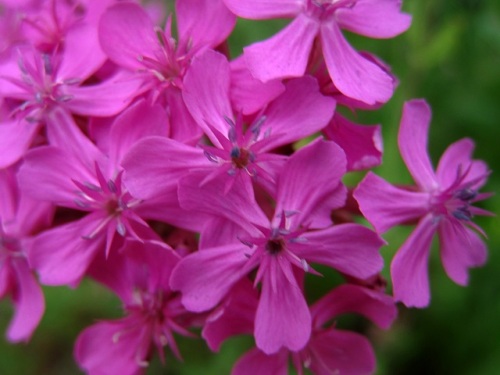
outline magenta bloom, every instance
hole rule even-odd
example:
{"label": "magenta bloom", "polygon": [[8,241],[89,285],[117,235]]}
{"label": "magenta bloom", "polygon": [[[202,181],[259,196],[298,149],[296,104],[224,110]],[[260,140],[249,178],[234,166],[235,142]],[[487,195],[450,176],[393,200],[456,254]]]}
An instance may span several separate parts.
{"label": "magenta bloom", "polygon": [[142,92],[151,90],[153,99],[156,100],[161,93],[170,88],[182,89],[182,80],[192,57],[201,50],[205,48],[214,48],[224,41],[235,25],[235,17],[231,14],[220,0],[201,1],[184,0],[176,1],[177,21],[179,36],[178,42],[172,37],[172,18],[168,18],[164,31],[157,27],[144,9],[139,4],[129,3],[119,3],[109,8],[101,18],[99,28],[99,36],[103,50],[113,62],[120,66],[133,71],[140,75],[143,83]]}
{"label": "magenta bloom", "polygon": [[[339,147],[332,142],[318,140],[301,149],[288,159],[279,178],[277,186],[276,209],[271,221],[267,218],[244,185],[237,186],[225,195],[221,194],[223,183],[219,181],[206,185],[203,196],[193,183],[198,176],[187,176],[181,180],[179,190],[181,205],[188,209],[200,211],[224,218],[245,230],[229,240],[227,245],[203,249],[182,259],[172,274],[171,287],[182,292],[182,303],[191,311],[206,311],[216,306],[238,280],[257,268],[255,283],[263,283],[256,315],[254,336],[258,347],[268,354],[277,352],[283,346],[291,350],[300,350],[308,342],[311,331],[311,318],[299,281],[306,271],[315,273],[308,263],[324,264],[358,278],[366,278],[381,270],[382,260],[377,250],[382,243],[379,237],[368,229],[356,224],[327,226],[330,210],[342,206],[345,200],[345,189],[339,181],[345,171],[345,156]],[[202,232],[202,238],[213,233]],[[319,223],[323,224],[322,229],[315,229]],[[198,269],[207,270],[199,274]]]}
{"label": "magenta bloom", "polygon": [[462,139],[449,146],[441,158],[436,171],[432,168],[427,151],[427,137],[431,114],[429,106],[422,100],[413,100],[405,104],[398,140],[400,152],[417,185],[415,190],[407,190],[393,186],[374,174],[369,173],[354,193],[362,212],[378,232],[382,233],[396,225],[418,220],[418,225],[399,250],[391,264],[391,271],[395,299],[408,306],[423,307],[428,306],[430,298],[427,266],[432,239],[436,231],[439,237],[441,260],[449,277],[458,284],[466,286],[468,279],[468,269],[482,265],[486,260],[486,248],[483,242],[473,230],[483,233],[472,221],[473,215],[484,215],[489,213],[472,205],[489,195],[478,193],[479,188],[485,183],[489,172],[484,162],[470,159],[475,144],[469,139]]}
{"label": "magenta bloom", "polygon": [[95,85],[87,85],[83,83],[96,72],[105,61],[106,57],[96,44],[84,39],[86,37],[85,30],[79,28],[66,35],[66,46],[62,52],[49,54],[43,53],[31,47],[19,47],[18,51],[13,51],[10,59],[0,64],[0,96],[21,101],[13,113],[31,122],[45,122],[50,121],[50,114],[54,108],[62,108],[68,112],[86,116],[108,116],[115,115],[126,107],[129,103],[138,86],[137,82],[132,81],[121,74]]}
{"label": "magenta bloom", "polygon": [[126,316],[118,320],[99,322],[85,329],[78,337],[74,352],[77,362],[90,375],[112,374],[133,375],[144,373],[155,348],[164,362],[164,347],[168,345],[176,357],[180,356],[173,334],[174,332],[187,336],[192,336],[185,325],[190,315],[181,305],[179,295],[169,290],[168,281],[172,270],[180,257],[166,245],[158,241],[148,241],[142,244],[136,241],[130,241],[124,248],[122,254],[113,256],[104,262],[94,264],[92,275],[118,294],[123,302]]}
{"label": "magenta bloom", "polygon": [[309,57],[315,38],[319,37],[330,76],[336,87],[346,96],[371,104],[378,102],[385,102],[391,97],[393,90],[393,80],[383,69],[354,50],[342,35],[341,28],[373,38],[391,38],[403,32],[410,26],[411,17],[400,12],[401,0],[284,0],[263,1],[259,0],[242,1],[234,0],[224,0],[229,9],[239,16],[252,19],[287,18],[294,17],[293,21],[283,30],[269,39],[244,48],[244,53],[248,67],[254,76],[264,81],[280,77],[298,77],[305,73]]}
{"label": "magenta bloom", "polygon": [[[149,237],[148,225],[143,221],[143,215],[152,214],[147,218],[157,218],[161,213],[154,214],[155,209],[149,209],[129,193],[122,179],[124,171],[119,164],[132,143],[146,136],[161,135],[167,132],[167,124],[165,112],[161,108],[148,106],[143,99],[116,118],[110,131],[108,154],[104,153],[81,133],[71,117],[61,111],[61,128],[54,128],[52,133],[54,146],[44,146],[35,148],[28,152],[19,173],[19,179],[25,192],[35,198],[88,213],[83,218],[46,231],[36,237],[35,244],[29,256],[30,262],[37,270],[43,283],[52,285],[73,284],[79,281],[98,252],[103,251],[109,253],[111,248],[120,245],[123,237],[129,236],[137,238]],[[144,126],[140,127],[135,126],[140,119],[144,121]],[[151,208],[155,208],[155,202],[150,200]]]}
{"label": "magenta bloom", "polygon": [[309,77],[291,80],[285,85],[285,91],[261,111],[251,125],[246,128],[241,115],[232,112],[230,97],[230,88],[234,90],[238,83],[230,84],[230,65],[225,57],[212,51],[208,51],[194,60],[186,76],[183,95],[186,105],[196,122],[203,130],[215,147],[201,146],[210,162],[217,167],[208,173],[207,179],[222,178],[227,181],[226,192],[235,180],[232,176],[243,178],[247,184],[251,177],[265,186],[271,191],[275,190],[276,176],[283,165],[286,157],[272,152],[276,148],[296,141],[312,134],[323,128],[332,116],[335,106],[335,100],[322,95],[315,80]]}

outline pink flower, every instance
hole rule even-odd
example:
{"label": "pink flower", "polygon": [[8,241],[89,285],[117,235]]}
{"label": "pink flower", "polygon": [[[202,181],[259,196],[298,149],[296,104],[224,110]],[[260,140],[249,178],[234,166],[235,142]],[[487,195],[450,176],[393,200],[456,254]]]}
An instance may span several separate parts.
{"label": "pink flower", "polygon": [[293,77],[302,76],[305,72],[314,40],[318,35],[321,42],[324,57],[333,83],[346,96],[371,104],[378,102],[385,102],[391,97],[393,90],[393,79],[376,64],[362,56],[353,49],[342,35],[341,29],[345,29],[359,34],[375,38],[391,38],[405,31],[410,26],[410,16],[400,12],[401,0],[300,0],[270,1],[254,0],[248,1],[224,0],[229,9],[239,16],[252,19],[287,18],[294,17],[293,21],[283,30],[271,38],[244,48],[244,54],[249,68],[253,75],[264,81],[280,77]]}
{"label": "pink flower", "polygon": [[142,92],[151,90],[153,100],[157,99],[164,91],[170,88],[182,89],[182,83],[184,75],[192,57],[201,50],[209,47],[213,48],[224,41],[234,26],[235,18],[227,9],[221,0],[185,0],[176,2],[176,9],[179,38],[177,43],[172,36],[172,18],[168,18],[164,31],[154,25],[152,20],[147,13],[139,4],[129,3],[116,4],[108,9],[101,18],[99,28],[99,38],[104,51],[113,62],[120,66],[136,72],[141,75],[143,83]]}
{"label": "pink flower", "polygon": [[[257,268],[255,283],[263,283],[255,320],[255,335],[257,346],[267,353],[275,353],[283,346],[292,350],[300,350],[310,338],[311,319],[299,280],[305,272],[316,272],[309,266],[310,262],[324,264],[347,274],[361,278],[367,278],[380,270],[383,261],[377,251],[382,243],[378,236],[366,228],[356,224],[327,226],[330,210],[343,205],[345,198],[345,189],[339,181],[345,171],[344,155],[340,148],[332,142],[318,140],[301,149],[288,159],[278,180],[275,213],[271,221],[267,218],[244,185],[238,185],[225,195],[221,194],[221,182],[206,185],[202,196],[191,182],[199,177],[193,175],[182,178],[179,189],[179,198],[183,207],[221,217],[233,222],[247,233],[228,240],[229,244],[212,248],[203,249],[182,259],[172,274],[171,287],[182,292],[182,302],[190,311],[205,311],[214,307],[227,293],[235,283],[251,271]],[[197,269],[205,269],[205,273],[194,276]],[[319,224],[323,225],[322,229],[314,230]],[[212,233],[203,232],[202,237]]]}
{"label": "pink flower", "polygon": [[482,265],[486,260],[486,246],[471,228],[483,233],[472,221],[473,215],[484,215],[489,213],[472,205],[489,195],[478,193],[479,188],[485,183],[489,172],[484,162],[470,159],[475,144],[469,139],[463,139],[449,146],[441,158],[436,171],[432,167],[427,151],[427,137],[431,114],[429,106],[422,100],[413,100],[405,104],[398,139],[400,152],[417,185],[416,189],[409,190],[395,187],[370,172],[353,193],[362,212],[378,231],[382,233],[396,225],[418,220],[417,227],[405,242],[397,253],[391,264],[391,271],[395,299],[408,306],[423,307],[428,306],[430,298],[427,265],[432,239],[437,231],[440,242],[440,254],[446,272],[452,280],[461,285],[466,285],[468,280],[468,269]]}
{"label": "pink flower", "polygon": [[[109,134],[110,141],[107,155],[97,148],[78,128],[71,117],[63,111],[59,112],[60,127],[52,129],[52,140],[54,145],[38,147],[27,153],[19,173],[19,179],[25,193],[34,198],[81,211],[88,214],[80,219],[46,231],[36,237],[35,245],[29,255],[30,261],[40,274],[43,283],[52,285],[75,284],[80,280],[99,251],[103,251],[107,254],[114,248],[120,247],[124,237],[149,238],[151,231],[142,217],[157,218],[154,201],[150,201],[151,205],[142,205],[141,201],[130,194],[122,179],[124,172],[120,165],[123,156],[136,141],[146,136],[163,134],[167,132],[167,124],[165,112],[159,107],[150,108],[144,101],[140,101],[116,118]],[[144,121],[144,126],[136,127],[139,118]]]}
{"label": "pink flower", "polygon": [[74,352],[77,362],[89,375],[114,374],[133,375],[143,373],[155,348],[163,362],[165,361],[163,348],[168,345],[176,356],[181,357],[172,334],[177,333],[187,336],[192,336],[186,328],[190,315],[180,304],[179,296],[171,291],[168,285],[168,280],[172,269],[179,260],[177,254],[161,242],[149,241],[142,244],[136,241],[129,241],[120,255],[116,254],[107,260],[93,263],[92,276],[115,291],[122,299],[126,316],[118,320],[99,322],[85,329],[78,337]]}
{"label": "pink flower", "polygon": [[230,89],[234,91],[239,82],[231,82],[230,66],[225,57],[212,51],[208,51],[194,60],[186,76],[183,96],[187,106],[196,122],[203,130],[215,147],[201,146],[210,162],[218,167],[206,177],[205,181],[223,177],[227,182],[226,192],[230,189],[235,177],[239,177],[250,183],[250,177],[262,184],[270,191],[274,190],[276,182],[276,174],[282,167],[285,157],[272,152],[272,150],[312,134],[323,128],[331,117],[335,107],[335,101],[321,95],[314,79],[307,77],[289,81],[285,86],[284,92],[259,112],[250,126],[245,127],[241,114],[235,114],[231,106]]}
{"label": "pink flower", "polygon": [[85,37],[85,33],[79,29],[75,29],[65,37],[67,45],[61,53],[44,54],[31,47],[19,47],[12,55],[10,59],[0,64],[0,79],[2,83],[0,87],[0,95],[23,102],[14,109],[13,114],[30,122],[50,122],[50,115],[55,108],[63,109],[67,112],[87,116],[109,116],[117,114],[128,105],[137,88],[137,83],[119,74],[107,80],[95,85],[82,84],[97,71],[105,61],[105,56],[95,44],[80,42]]}

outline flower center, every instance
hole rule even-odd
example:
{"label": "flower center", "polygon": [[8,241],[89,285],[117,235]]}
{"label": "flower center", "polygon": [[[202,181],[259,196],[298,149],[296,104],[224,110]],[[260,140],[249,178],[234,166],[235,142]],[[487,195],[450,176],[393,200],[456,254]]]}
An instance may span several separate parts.
{"label": "flower center", "polygon": [[277,238],[279,239],[269,239],[265,246],[266,251],[272,255],[275,255],[281,252],[285,249],[285,243],[283,239],[281,238]]}
{"label": "flower center", "polygon": [[236,146],[231,150],[230,155],[231,159],[234,167],[240,169],[246,168],[252,158],[252,154],[247,150]]}

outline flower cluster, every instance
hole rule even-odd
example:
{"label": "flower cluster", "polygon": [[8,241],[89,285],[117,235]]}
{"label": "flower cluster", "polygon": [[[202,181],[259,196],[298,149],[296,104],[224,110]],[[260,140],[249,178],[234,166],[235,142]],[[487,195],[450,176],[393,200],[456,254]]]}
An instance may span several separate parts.
{"label": "flower cluster", "polygon": [[[79,366],[89,374],[142,374],[155,352],[163,359],[165,345],[179,358],[175,335],[193,337],[199,330],[210,349],[216,352],[227,338],[242,334],[253,335],[256,345],[233,366],[233,374],[287,374],[290,361],[301,375],[306,367],[314,374],[366,374],[375,372],[374,351],[366,337],[337,327],[336,317],[347,312],[362,315],[387,330],[396,317],[398,300],[407,306],[426,307],[430,301],[427,265],[433,236],[437,232],[444,270],[456,284],[467,285],[468,269],[482,265],[487,257],[481,229],[472,222],[473,216],[490,214],[472,204],[489,196],[478,192],[489,174],[486,164],[472,159],[473,141],[466,139],[451,144],[434,171],[426,149],[431,110],[423,99],[405,103],[399,131],[399,150],[416,185],[396,187],[368,170],[381,164],[382,145],[380,125],[358,125],[337,111],[340,106],[353,112],[378,109],[390,99],[398,83],[386,64],[370,53],[356,51],[343,36],[342,29],[373,38],[390,38],[405,32],[412,18],[401,10],[401,0],[176,0],[172,15],[158,3],[111,0],[1,0],[0,9],[0,297],[10,296],[16,310],[6,336],[13,342],[29,340],[44,313],[42,285],[77,287],[83,278],[91,278],[114,292],[123,303],[124,318],[112,321],[102,321],[85,329],[77,338],[74,353]],[[231,59],[227,43],[238,17],[253,19],[294,18],[283,30],[268,39],[245,47],[241,56]],[[417,224],[391,262],[392,296],[387,293],[380,273],[385,263],[379,251],[385,242],[380,235],[394,226]],[[318,269],[340,274],[344,282],[338,286],[326,274],[322,281],[330,291],[315,301],[305,286],[306,279],[322,277]],[[342,178],[351,171],[368,171],[358,186],[345,186]],[[359,223],[363,217],[375,230]]]}

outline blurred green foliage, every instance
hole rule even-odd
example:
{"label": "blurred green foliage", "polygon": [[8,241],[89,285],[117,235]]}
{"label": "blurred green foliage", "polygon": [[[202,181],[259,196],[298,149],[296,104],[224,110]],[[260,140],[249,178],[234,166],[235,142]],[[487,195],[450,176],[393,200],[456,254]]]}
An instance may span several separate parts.
{"label": "blurred green foliage", "polygon": [[[496,0],[405,0],[404,9],[413,15],[413,24],[408,32],[392,40],[371,40],[353,35],[347,36],[357,48],[373,52],[390,64],[401,82],[394,98],[381,110],[357,115],[357,122],[368,124],[382,123],[385,145],[384,162],[377,172],[393,183],[403,183],[411,181],[399,155],[395,141],[403,102],[412,98],[426,98],[433,109],[430,145],[430,152],[435,162],[449,144],[463,137],[472,137],[476,143],[475,157],[486,160],[493,172],[485,191],[500,191],[500,12],[500,2]],[[435,250],[431,260],[432,303],[428,309],[420,310],[400,308],[400,317],[388,333],[370,327],[367,332],[377,351],[379,375],[445,374],[466,375],[498,375],[500,370],[500,234],[498,218],[478,218],[488,235],[490,258],[487,266],[471,271],[470,285],[465,289],[447,280]],[[112,294],[87,280],[76,291],[65,288],[45,288],[47,311],[30,344],[9,345],[4,339],[0,344],[0,375],[68,375],[80,373],[72,358],[73,343],[79,331],[99,319],[111,319],[121,315],[120,303]],[[228,374],[234,362],[253,343],[249,337],[231,339],[222,348],[221,353],[212,355],[201,340],[179,339],[183,364],[168,354],[166,368],[154,360],[147,374],[192,374],[215,375]],[[282,27],[287,21],[259,22],[241,20],[229,41],[234,58],[243,46],[270,36]],[[381,251],[389,260],[408,233],[409,227],[390,231],[385,237],[390,244]],[[3,301],[0,305],[0,332],[4,332],[11,315],[10,303]],[[496,213],[500,212],[500,199],[495,196],[484,203],[483,207]],[[316,290],[322,290],[321,279],[307,282]],[[358,323],[346,319],[345,323],[356,328]]]}

